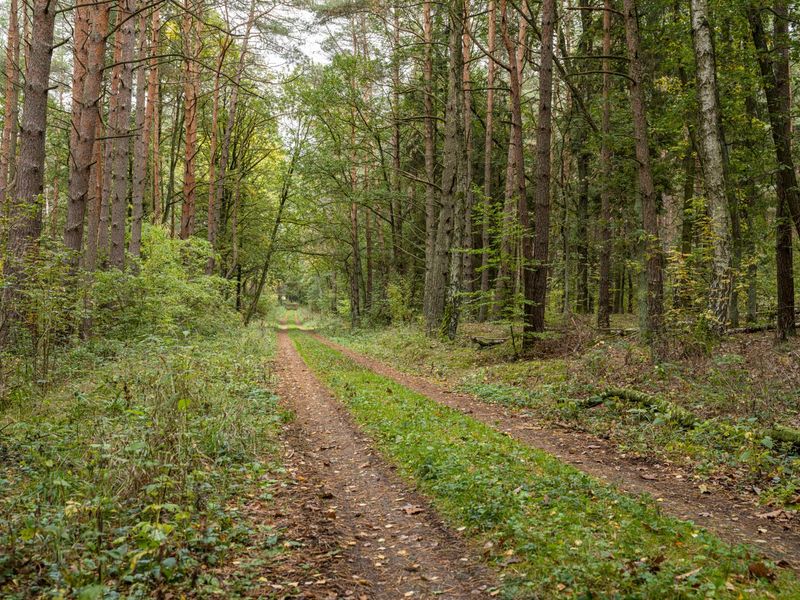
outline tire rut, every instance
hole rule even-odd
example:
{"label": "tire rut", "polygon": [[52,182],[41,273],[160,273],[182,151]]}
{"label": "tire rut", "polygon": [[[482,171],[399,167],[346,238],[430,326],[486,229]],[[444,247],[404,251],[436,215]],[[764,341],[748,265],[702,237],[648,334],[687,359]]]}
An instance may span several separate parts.
{"label": "tire rut", "polygon": [[481,563],[480,555],[455,532],[446,526],[423,497],[409,486],[375,450],[373,441],[355,425],[346,409],[330,394],[309,369],[298,353],[286,332],[279,330],[276,369],[278,377],[278,395],[297,415],[286,439],[293,455],[290,462],[305,485],[317,487],[319,500],[315,510],[316,518],[331,521],[339,536],[354,588],[347,595],[362,598],[446,598],[451,599],[487,597],[496,583],[495,575]]}
{"label": "tire rut", "polygon": [[316,333],[311,333],[316,339],[347,356],[361,366],[445,405],[464,413],[528,445],[545,451],[580,470],[599,479],[613,484],[623,491],[632,494],[648,494],[655,498],[664,512],[682,520],[690,520],[707,529],[729,543],[747,543],[785,567],[800,571],[797,559],[800,554],[800,530],[796,519],[767,518],[759,515],[770,514],[770,510],[758,506],[755,494],[735,493],[721,485],[710,488],[696,484],[688,470],[647,460],[625,456],[610,442],[592,435],[567,429],[556,431],[521,411],[487,403],[469,395],[451,392],[440,385],[421,377],[401,372],[383,363],[336,343]]}

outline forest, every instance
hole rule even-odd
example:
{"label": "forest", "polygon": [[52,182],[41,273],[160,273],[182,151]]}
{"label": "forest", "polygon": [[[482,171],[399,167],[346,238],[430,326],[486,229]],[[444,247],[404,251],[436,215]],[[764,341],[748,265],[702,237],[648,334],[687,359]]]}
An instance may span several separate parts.
{"label": "forest", "polygon": [[0,21],[4,68],[0,89],[0,597],[12,599],[265,598],[347,599],[460,598],[550,599],[800,598],[800,343],[795,281],[800,275],[800,142],[795,128],[800,119],[800,4],[784,0],[1,0]]}

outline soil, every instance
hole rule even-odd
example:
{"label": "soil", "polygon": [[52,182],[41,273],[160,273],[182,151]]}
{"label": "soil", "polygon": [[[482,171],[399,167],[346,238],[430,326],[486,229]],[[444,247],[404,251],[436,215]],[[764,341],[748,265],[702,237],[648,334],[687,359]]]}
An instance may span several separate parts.
{"label": "soil", "polygon": [[489,596],[497,584],[497,576],[483,565],[480,553],[441,521],[428,501],[395,472],[393,466],[383,460],[374,448],[374,442],[355,425],[347,411],[313,375],[297,352],[285,331],[278,331],[277,391],[281,399],[297,416],[285,429],[285,461],[292,484],[287,490],[292,534],[309,542],[307,559],[322,584],[301,586],[305,598],[472,598]]}
{"label": "soil", "polygon": [[732,490],[721,478],[698,482],[689,471],[672,465],[626,455],[609,442],[592,435],[572,430],[567,427],[557,429],[538,422],[534,416],[520,410],[489,404],[471,396],[453,392],[427,379],[401,372],[385,364],[340,345],[317,334],[313,334],[317,339],[346,355],[360,365],[445,405],[449,406],[493,427],[524,443],[548,452],[563,461],[598,479],[614,484],[618,488],[630,494],[648,494],[654,498],[665,513],[683,520],[691,520],[729,542],[751,544],[766,556],[778,561],[780,565],[797,571],[800,567],[800,523],[795,513],[779,510],[775,511],[758,505],[757,494]]}

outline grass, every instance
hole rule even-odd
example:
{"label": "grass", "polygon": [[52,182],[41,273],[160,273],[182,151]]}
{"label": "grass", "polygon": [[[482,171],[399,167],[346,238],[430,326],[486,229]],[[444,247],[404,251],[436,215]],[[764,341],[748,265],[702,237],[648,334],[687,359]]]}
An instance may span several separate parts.
{"label": "grass", "polygon": [[[759,433],[776,423],[800,426],[800,366],[796,344],[776,347],[767,336],[731,337],[710,357],[696,357],[653,366],[646,351],[631,338],[587,338],[578,348],[550,357],[513,360],[507,344],[480,352],[470,345],[467,336],[485,326],[466,324],[466,332],[454,342],[427,339],[416,326],[400,326],[379,330],[332,335],[339,342],[412,373],[441,379],[485,401],[507,405],[530,413],[541,421],[564,424],[611,440],[627,453],[670,461],[693,470],[699,478],[723,473],[737,485],[759,488],[762,501],[790,507],[800,506],[800,457]],[[627,388],[642,391],[697,414],[701,424],[689,430],[668,414],[619,402],[608,402],[591,410],[579,409],[577,402],[597,395],[610,388]]]}
{"label": "grass", "polygon": [[234,327],[229,333],[216,336],[150,337],[138,342],[95,342],[79,346],[65,360],[52,388],[38,393],[32,387],[0,412],[0,592],[3,598],[55,597],[100,598],[145,598],[169,589],[171,593],[236,597],[250,590],[252,573],[235,574],[226,579],[214,573],[229,557],[271,526],[247,520],[238,507],[247,498],[269,499],[279,468],[276,442],[280,424],[285,418],[269,388],[274,337],[263,329]]}
{"label": "grass", "polygon": [[292,338],[308,364],[376,440],[381,450],[432,498],[439,510],[456,526],[465,527],[487,551],[493,563],[504,570],[504,593],[509,597],[695,598],[800,597],[800,586],[791,572],[768,569],[774,581],[749,575],[748,568],[754,564],[747,547],[731,547],[691,524],[663,516],[653,500],[628,496],[594,480],[545,453],[519,443],[493,429],[361,367],[308,335],[293,331]]}

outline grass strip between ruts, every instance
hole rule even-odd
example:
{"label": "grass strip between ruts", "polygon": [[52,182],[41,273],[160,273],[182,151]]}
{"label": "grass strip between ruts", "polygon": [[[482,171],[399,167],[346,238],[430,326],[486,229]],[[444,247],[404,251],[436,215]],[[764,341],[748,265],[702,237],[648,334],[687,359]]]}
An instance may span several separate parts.
{"label": "grass strip between ruts", "polygon": [[663,515],[653,499],[632,497],[595,480],[546,453],[522,444],[490,427],[370,371],[308,335],[292,331],[292,339],[307,364],[348,408],[362,427],[374,437],[380,449],[433,500],[436,507],[451,524],[462,527],[485,547],[492,563],[503,571],[503,593],[509,597],[658,598],[800,598],[800,583],[791,571],[764,566],[747,547],[733,547],[692,524]]}

